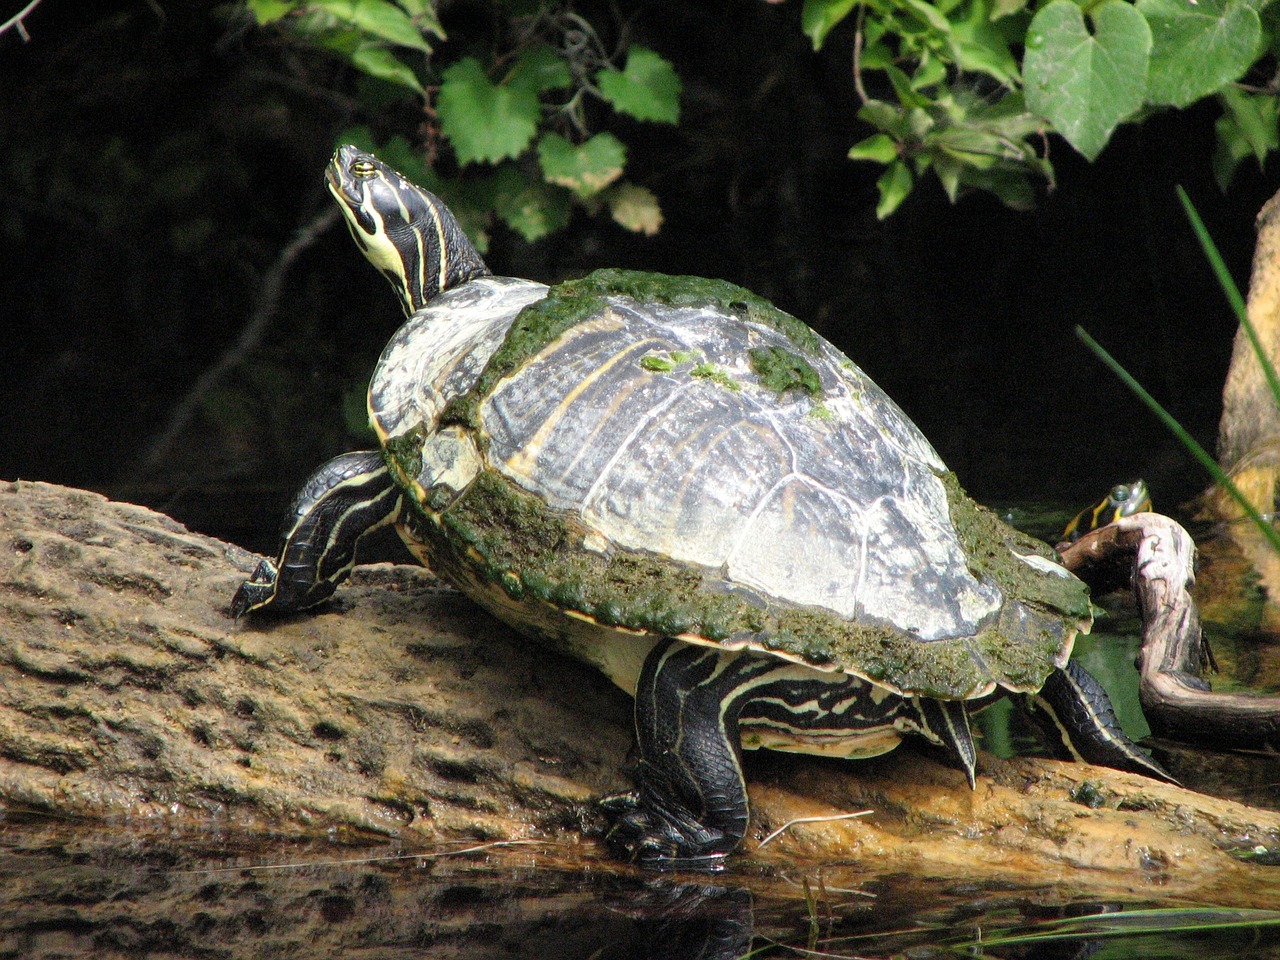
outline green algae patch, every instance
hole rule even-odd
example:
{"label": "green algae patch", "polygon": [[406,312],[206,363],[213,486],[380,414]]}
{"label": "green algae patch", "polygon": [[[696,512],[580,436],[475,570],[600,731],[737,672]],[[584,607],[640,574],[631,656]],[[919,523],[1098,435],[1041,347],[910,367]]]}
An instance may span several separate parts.
{"label": "green algae patch", "polygon": [[780,395],[791,389],[799,390],[816,399],[822,395],[821,381],[818,374],[804,358],[781,347],[761,347],[748,350],[751,368],[759,377],[761,385]]}
{"label": "green algae patch", "polygon": [[728,372],[712,363],[700,363],[693,368],[689,374],[693,378],[707,380],[732,391],[738,391],[742,389],[741,384],[732,377]]}
{"label": "green algae patch", "polygon": [[[1053,656],[1062,644],[1063,620],[1046,615],[1043,624],[1025,624],[1011,603],[985,635],[925,642],[887,622],[857,622],[823,609],[791,604],[729,582],[716,570],[678,563],[661,555],[618,549],[603,552],[585,547],[586,531],[576,516],[556,511],[497,472],[486,469],[435,521],[416,514],[412,523],[416,533],[430,542],[441,573],[484,604],[494,589],[509,598],[503,613],[556,644],[572,623],[594,622],[600,643],[608,643],[610,629],[759,649],[825,670],[844,670],[904,692],[947,698],[963,698],[985,690],[993,678],[1027,689],[1037,689],[1053,665]],[[555,610],[573,612],[556,627],[548,627],[548,615]]]}
{"label": "green algae patch", "polygon": [[978,654],[990,664],[994,675],[1010,689],[1030,692],[1039,689],[1052,664],[1060,660],[1075,634],[1090,627],[1093,617],[1087,585],[1061,568],[1054,550],[1002,522],[995,514],[969,499],[952,472],[940,474],[948,499],[950,517],[962,544],[971,572],[980,579],[994,583],[1007,598],[995,628],[976,638]]}

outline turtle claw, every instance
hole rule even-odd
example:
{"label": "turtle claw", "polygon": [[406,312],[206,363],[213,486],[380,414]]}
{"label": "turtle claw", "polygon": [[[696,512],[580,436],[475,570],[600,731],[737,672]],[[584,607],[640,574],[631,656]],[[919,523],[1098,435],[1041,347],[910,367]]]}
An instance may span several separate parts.
{"label": "turtle claw", "polygon": [[657,804],[646,805],[638,790],[605,796],[599,803],[600,808],[612,822],[605,841],[616,854],[647,869],[663,871],[683,869],[717,873],[725,868],[726,856],[738,843],[720,831],[704,826],[685,812],[669,809]]}
{"label": "turtle claw", "polygon": [[247,613],[270,604],[277,594],[277,572],[275,567],[270,561],[263,559],[259,564],[250,578],[242,583],[233,597],[230,606],[231,616],[237,620]]}

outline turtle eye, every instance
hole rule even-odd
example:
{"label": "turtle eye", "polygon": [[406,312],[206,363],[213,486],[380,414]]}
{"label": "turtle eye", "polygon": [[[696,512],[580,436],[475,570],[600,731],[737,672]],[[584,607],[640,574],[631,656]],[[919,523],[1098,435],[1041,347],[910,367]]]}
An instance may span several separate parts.
{"label": "turtle eye", "polygon": [[1130,495],[1129,489],[1124,485],[1118,485],[1111,491],[1111,500],[1118,502],[1122,502],[1127,501]]}
{"label": "turtle eye", "polygon": [[355,177],[362,178],[366,178],[372,176],[376,171],[375,165],[372,160],[361,159],[353,162],[350,167],[350,171]]}

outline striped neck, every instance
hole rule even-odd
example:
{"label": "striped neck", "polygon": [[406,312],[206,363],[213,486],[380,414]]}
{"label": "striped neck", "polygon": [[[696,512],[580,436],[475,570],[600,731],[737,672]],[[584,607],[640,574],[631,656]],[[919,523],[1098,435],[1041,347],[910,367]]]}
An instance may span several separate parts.
{"label": "striped neck", "polygon": [[402,175],[373,156],[352,146],[341,146],[326,169],[326,185],[339,204],[354,240],[371,263],[390,281],[400,299],[406,315],[412,315],[439,294],[468,281],[491,273],[454,217],[439,198],[405,179]]}

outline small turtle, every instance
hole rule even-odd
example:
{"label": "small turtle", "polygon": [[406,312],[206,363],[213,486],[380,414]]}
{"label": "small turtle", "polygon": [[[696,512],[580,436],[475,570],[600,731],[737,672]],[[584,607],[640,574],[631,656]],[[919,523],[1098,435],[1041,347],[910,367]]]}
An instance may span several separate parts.
{"label": "small turtle", "polygon": [[327,180],[360,249],[392,281],[409,317],[382,354],[369,387],[369,412],[382,449],[344,455],[320,467],[293,502],[277,560],[263,562],[232,600],[232,613],[299,610],[325,600],[352,569],[361,536],[393,524],[416,557],[511,627],[598,667],[634,698],[640,760],[636,790],[604,800],[616,849],[651,866],[716,868],[745,835],[749,811],[740,750],[763,747],[852,758],[883,754],[911,736],[935,745],[974,783],[975,757],[968,710],[1006,692],[1025,696],[1061,754],[1168,780],[1168,776],[1120,731],[1102,688],[1069,658],[1074,638],[1092,622],[1087,588],[1057,563],[1054,553],[974,504],[907,416],[843,354],[800,322],[744,289],[720,281],[607,270],[556,287],[492,275],[441,201],[367,153],[346,145],[328,165]]}
{"label": "small turtle", "polygon": [[1065,527],[1062,536],[1063,542],[1074,542],[1087,533],[1124,517],[1143,512],[1153,512],[1153,504],[1147,484],[1141,478],[1115,485],[1100,502],[1081,511]]}

